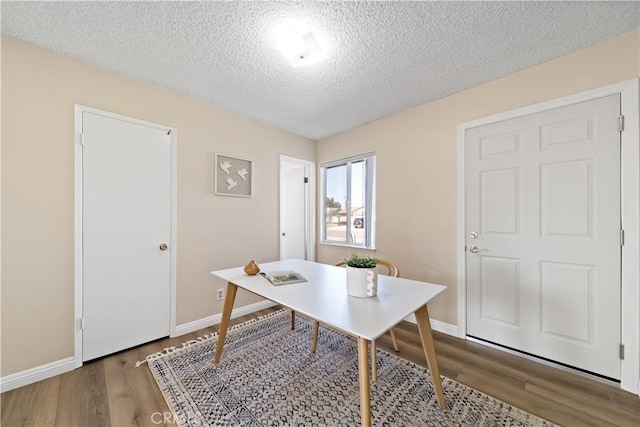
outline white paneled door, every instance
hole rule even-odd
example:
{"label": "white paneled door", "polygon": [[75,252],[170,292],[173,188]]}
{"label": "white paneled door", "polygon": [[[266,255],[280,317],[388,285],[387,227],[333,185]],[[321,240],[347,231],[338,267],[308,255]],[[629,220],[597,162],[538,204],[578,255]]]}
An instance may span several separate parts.
{"label": "white paneled door", "polygon": [[83,145],[82,150],[82,303],[83,324],[82,347],[82,360],[89,360],[170,335],[170,286],[171,185],[171,142],[166,130],[84,111],[82,118]]}
{"label": "white paneled door", "polygon": [[619,356],[621,309],[620,134],[619,129],[620,95],[614,95],[470,129],[465,136],[466,193],[467,335],[502,345],[614,379],[620,379],[620,361]]}

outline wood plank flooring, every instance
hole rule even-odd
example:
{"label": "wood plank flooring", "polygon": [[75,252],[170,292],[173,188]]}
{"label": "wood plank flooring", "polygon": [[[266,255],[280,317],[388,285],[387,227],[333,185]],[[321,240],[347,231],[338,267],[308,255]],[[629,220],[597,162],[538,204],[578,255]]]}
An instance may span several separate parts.
{"label": "wood plank flooring", "polygon": [[[119,427],[173,425],[170,412],[148,368],[134,368],[136,362],[151,353],[218,330],[216,326],[171,339],[163,339],[88,363],[81,368],[53,378],[1,394],[1,424],[6,427],[21,426],[115,426]],[[640,398],[614,387],[471,342],[434,332],[435,343],[441,374],[544,418],[564,426],[640,426]],[[398,355],[422,366],[426,366],[416,325],[404,321],[396,330],[400,348]],[[233,325],[271,312],[278,308],[271,308],[232,320]],[[394,352],[389,334],[377,340],[379,347]]]}

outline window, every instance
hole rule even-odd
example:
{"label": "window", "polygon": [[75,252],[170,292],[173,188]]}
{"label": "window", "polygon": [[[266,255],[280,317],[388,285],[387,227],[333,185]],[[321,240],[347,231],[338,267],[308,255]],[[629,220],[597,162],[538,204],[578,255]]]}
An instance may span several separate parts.
{"label": "window", "polygon": [[328,244],[346,245],[374,249],[374,229],[375,213],[374,209],[375,165],[375,154],[367,154],[324,164],[322,166],[322,193],[323,197],[322,216],[322,242]]}

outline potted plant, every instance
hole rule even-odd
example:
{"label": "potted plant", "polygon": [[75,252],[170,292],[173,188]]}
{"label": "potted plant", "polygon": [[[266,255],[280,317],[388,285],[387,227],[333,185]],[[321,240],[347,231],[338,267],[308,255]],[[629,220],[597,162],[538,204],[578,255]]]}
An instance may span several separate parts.
{"label": "potted plant", "polygon": [[351,254],[350,257],[344,260],[346,265],[346,277],[347,291],[348,295],[361,298],[369,297],[373,297],[377,295],[377,274],[376,267],[379,259],[374,257],[362,257],[356,254]]}

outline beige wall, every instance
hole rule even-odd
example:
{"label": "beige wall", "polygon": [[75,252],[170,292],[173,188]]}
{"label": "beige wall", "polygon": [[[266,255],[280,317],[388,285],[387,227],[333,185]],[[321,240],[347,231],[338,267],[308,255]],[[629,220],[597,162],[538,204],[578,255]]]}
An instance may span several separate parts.
{"label": "beige wall", "polygon": [[[377,121],[317,143],[304,139],[155,87],[150,86],[2,35],[2,138],[1,169],[2,201],[1,328],[2,359],[0,375],[4,376],[73,355],[73,103],[77,103],[178,128],[178,272],[177,319],[180,324],[221,312],[221,304],[215,301],[214,289],[221,286],[210,277],[209,270],[241,264],[251,257],[261,262],[278,259],[278,214],[277,197],[279,153],[322,162],[373,151],[377,153],[377,255],[398,261],[403,276],[445,284],[449,289],[429,306],[433,318],[456,324],[456,127],[459,123],[640,76],[639,35],[637,31],[602,44]],[[253,159],[256,170],[255,197],[251,199],[222,197],[212,195],[213,155],[216,151]],[[318,261],[333,263],[345,257],[351,251],[318,245]],[[241,294],[237,306],[255,302],[257,298]]]}
{"label": "beige wall", "polygon": [[[178,220],[177,323],[182,324],[221,312],[221,302],[215,301],[215,289],[225,284],[214,281],[208,271],[243,264],[252,258],[262,262],[278,259],[278,161],[281,154],[315,161],[315,142],[204,104],[172,92],[147,85],[3,35],[1,72],[2,132],[2,250],[2,330],[2,376],[73,356],[73,179],[73,107],[76,103],[178,128]],[[254,198],[248,199],[213,195],[213,155],[216,151],[254,160],[255,175]],[[242,294],[236,302],[237,306],[259,301],[254,295]]]}
{"label": "beige wall", "polygon": [[[430,103],[388,117],[318,142],[317,149],[317,164],[375,150],[377,157],[377,255],[397,262],[403,277],[418,279],[446,285],[448,289],[429,305],[431,317],[455,325],[457,321],[456,264],[457,124],[475,119],[630,79],[640,77],[639,39],[640,33],[635,31],[609,41]],[[333,263],[345,257],[351,251],[319,244],[317,253],[319,262]]]}

